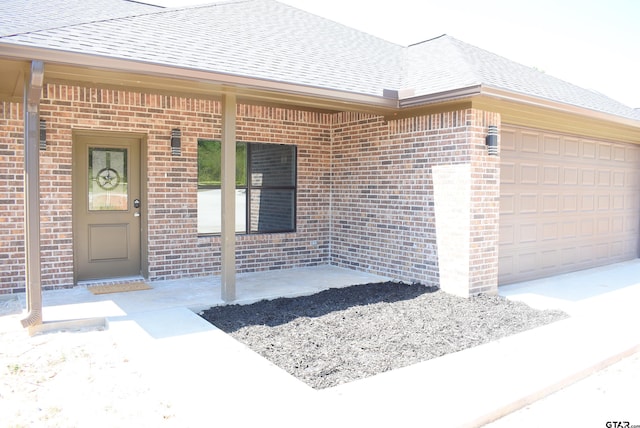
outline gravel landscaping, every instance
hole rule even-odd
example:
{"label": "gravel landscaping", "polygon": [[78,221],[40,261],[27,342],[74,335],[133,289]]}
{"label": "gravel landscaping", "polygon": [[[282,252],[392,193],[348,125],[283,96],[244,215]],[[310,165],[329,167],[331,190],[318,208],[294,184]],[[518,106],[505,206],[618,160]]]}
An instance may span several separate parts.
{"label": "gravel landscaping", "polygon": [[316,389],[331,387],[475,346],[566,318],[566,314],[559,311],[539,311],[519,302],[510,301],[498,296],[479,296],[466,299],[453,296],[432,287],[416,284],[386,282],[331,289],[309,296],[267,300],[248,305],[233,305],[214,307],[202,312],[202,317],[286,371]]}

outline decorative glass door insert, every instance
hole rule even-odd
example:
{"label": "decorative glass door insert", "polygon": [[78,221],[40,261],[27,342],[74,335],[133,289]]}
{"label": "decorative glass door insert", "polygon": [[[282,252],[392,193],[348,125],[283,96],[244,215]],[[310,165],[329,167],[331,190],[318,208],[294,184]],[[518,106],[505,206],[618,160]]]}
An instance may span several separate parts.
{"label": "decorative glass door insert", "polygon": [[128,211],[127,148],[95,148],[89,147],[88,178],[89,178],[88,189],[88,197],[89,211]]}

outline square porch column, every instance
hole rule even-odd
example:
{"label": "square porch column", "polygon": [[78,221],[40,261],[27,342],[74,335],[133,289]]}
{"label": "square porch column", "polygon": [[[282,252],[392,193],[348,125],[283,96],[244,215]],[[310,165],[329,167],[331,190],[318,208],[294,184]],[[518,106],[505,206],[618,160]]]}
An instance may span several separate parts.
{"label": "square porch column", "polygon": [[31,73],[25,81],[24,98],[24,108],[25,134],[24,141],[25,173],[24,177],[25,185],[25,262],[26,260],[25,274],[27,306],[27,315],[21,322],[23,327],[28,327],[31,335],[42,322],[42,297],[41,274],[40,198],[39,151],[39,106],[43,87],[44,69],[44,62],[35,60],[31,63]]}
{"label": "square porch column", "polygon": [[500,126],[500,114],[470,109],[465,111],[466,116],[464,132],[455,144],[448,144],[452,155],[445,157],[454,161],[432,166],[434,201],[440,287],[446,292],[464,297],[480,294],[496,294],[498,285],[499,207],[500,189],[500,156],[489,155],[485,140],[489,125]]}
{"label": "square porch column", "polygon": [[221,192],[222,196],[221,231],[221,297],[223,301],[230,302],[236,300],[235,234],[236,162],[236,99],[235,95],[224,94],[222,98],[222,131],[221,154]]}

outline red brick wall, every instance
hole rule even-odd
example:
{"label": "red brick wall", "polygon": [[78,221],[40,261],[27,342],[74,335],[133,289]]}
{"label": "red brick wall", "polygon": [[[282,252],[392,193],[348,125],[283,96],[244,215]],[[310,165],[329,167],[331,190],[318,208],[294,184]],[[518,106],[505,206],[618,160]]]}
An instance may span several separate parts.
{"label": "red brick wall", "polygon": [[369,115],[345,113],[337,115],[334,127],[334,143],[332,169],[332,226],[331,261],[338,265],[377,273],[406,281],[416,281],[431,284],[439,284],[438,252],[436,237],[431,167],[435,165],[471,163],[473,177],[471,238],[473,242],[471,261],[473,293],[492,290],[497,286],[497,249],[499,184],[497,157],[488,157],[484,141],[488,125],[499,123],[499,116],[475,110],[463,110],[386,122],[383,118]]}
{"label": "red brick wall", "polygon": [[11,292],[19,292],[24,291],[24,265],[25,261],[24,252],[24,156],[24,136],[23,105],[0,101],[0,294]]}
{"label": "red brick wall", "polygon": [[473,295],[483,293],[496,293],[498,288],[499,217],[500,199],[500,156],[488,156],[485,141],[489,125],[497,125],[500,131],[501,118],[499,114],[475,110],[466,110],[466,116],[468,131],[469,145],[471,152],[471,172],[472,176],[471,197],[471,205],[470,268],[470,276],[469,293]]}
{"label": "red brick wall", "polygon": [[[42,284],[45,289],[73,285],[72,198],[72,152],[73,130],[115,131],[137,133],[146,137],[147,173],[148,268],[150,280],[171,279],[217,273],[220,269],[220,237],[197,236],[197,139],[202,138],[220,138],[221,114],[218,101],[52,84],[45,87],[41,104],[41,118],[47,121],[47,150],[40,152],[41,179]],[[304,266],[328,263],[329,234],[328,225],[330,130],[330,115],[264,107],[239,105],[237,137],[243,141],[294,144],[298,145],[298,202],[297,233],[239,236],[237,246],[239,272],[262,270],[285,266]],[[5,103],[0,114],[0,158],[7,173],[0,177],[2,219],[0,258],[3,262],[1,292],[24,291],[23,192],[22,105]],[[182,156],[172,158],[169,143],[171,128],[182,129]]]}
{"label": "red brick wall", "polygon": [[[238,235],[236,241],[236,260],[239,270],[243,272],[318,265],[328,263],[329,246],[329,186],[330,134],[331,116],[324,114],[258,106],[240,105],[238,111],[236,135],[238,141],[290,144],[297,144],[297,204],[296,233],[289,233],[250,235]],[[219,238],[201,238],[201,242],[208,240],[216,249],[216,255],[205,254],[215,264],[215,272],[219,272],[220,259],[219,248]]]}
{"label": "red brick wall", "polygon": [[[487,158],[484,143],[487,121],[497,119],[487,113],[468,110],[386,122],[382,117],[351,113],[329,114],[260,106],[238,105],[237,136],[238,141],[290,144],[298,146],[297,232],[291,233],[237,236],[237,271],[244,272],[331,263],[405,280],[438,284],[438,253],[436,244],[431,165],[466,162],[472,165],[474,175],[472,240],[473,290],[492,290],[497,276],[497,218],[499,189],[496,158]],[[50,84],[45,87],[41,107],[41,118],[47,121],[47,150],[41,152],[41,192],[42,284],[45,289],[73,285],[72,190],[72,154],[73,130],[115,131],[137,133],[145,137],[146,160],[148,274],[151,280],[173,279],[214,274],[220,271],[220,237],[197,235],[197,139],[221,139],[221,104],[212,100]],[[0,260],[3,264],[0,293],[24,290],[22,106],[5,102],[0,113],[0,161],[7,172],[0,176],[1,237]],[[182,129],[182,156],[172,156],[169,141],[172,127]]]}

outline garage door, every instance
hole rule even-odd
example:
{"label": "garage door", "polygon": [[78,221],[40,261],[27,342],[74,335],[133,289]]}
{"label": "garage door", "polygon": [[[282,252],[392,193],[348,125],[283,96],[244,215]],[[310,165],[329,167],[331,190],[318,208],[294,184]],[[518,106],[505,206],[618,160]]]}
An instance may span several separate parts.
{"label": "garage door", "polygon": [[501,134],[501,169],[499,283],[505,284],[603,265],[638,257],[640,216],[640,147],[635,145],[597,141],[535,130],[505,127]]}

